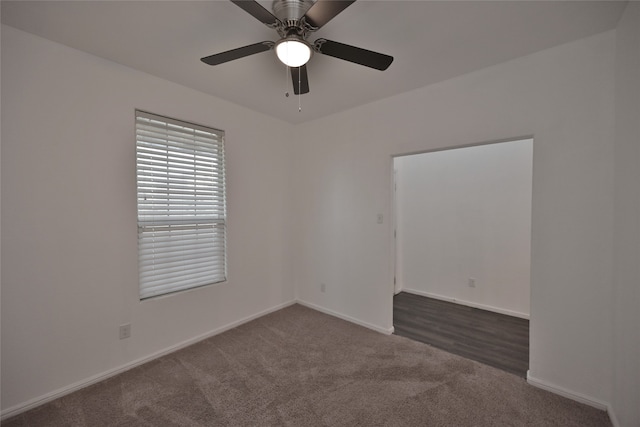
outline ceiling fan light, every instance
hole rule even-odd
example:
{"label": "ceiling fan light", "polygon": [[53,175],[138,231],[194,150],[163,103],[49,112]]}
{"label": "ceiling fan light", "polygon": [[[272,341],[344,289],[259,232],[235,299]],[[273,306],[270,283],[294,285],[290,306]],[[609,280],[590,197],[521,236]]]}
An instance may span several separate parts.
{"label": "ceiling fan light", "polygon": [[275,47],[276,53],[280,61],[289,67],[300,67],[308,62],[312,54],[312,50],[308,43],[295,38],[291,38],[289,39],[284,39],[278,42]]}

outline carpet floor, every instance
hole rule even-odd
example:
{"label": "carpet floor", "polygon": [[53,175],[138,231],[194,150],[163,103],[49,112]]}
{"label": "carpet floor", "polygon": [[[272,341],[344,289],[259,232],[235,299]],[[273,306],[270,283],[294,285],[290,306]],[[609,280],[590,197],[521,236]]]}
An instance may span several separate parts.
{"label": "carpet floor", "polygon": [[403,337],[384,335],[299,305],[293,305],[53,401],[3,422],[2,426],[356,426],[574,426],[578,427],[611,426],[607,413],[528,385],[522,378]]}

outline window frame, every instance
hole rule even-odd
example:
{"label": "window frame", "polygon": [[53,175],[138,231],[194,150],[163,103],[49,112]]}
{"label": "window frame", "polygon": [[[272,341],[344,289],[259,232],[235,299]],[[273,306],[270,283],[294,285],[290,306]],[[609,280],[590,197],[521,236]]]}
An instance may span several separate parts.
{"label": "window frame", "polygon": [[227,231],[225,150],[225,132],[219,129],[135,109],[136,173],[139,295],[140,301],[226,282],[227,278],[227,258],[226,237]]}

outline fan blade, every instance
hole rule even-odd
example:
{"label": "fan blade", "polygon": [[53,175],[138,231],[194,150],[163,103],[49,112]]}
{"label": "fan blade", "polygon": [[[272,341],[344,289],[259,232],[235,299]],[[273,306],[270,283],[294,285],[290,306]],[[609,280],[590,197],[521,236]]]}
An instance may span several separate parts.
{"label": "fan blade", "polygon": [[309,93],[309,87],[307,71],[306,65],[300,67],[290,68],[291,72],[293,85],[295,95],[304,94]]}
{"label": "fan blade", "polygon": [[253,0],[231,0],[233,3],[241,8],[258,20],[266,25],[270,27],[275,28],[280,22],[277,18],[261,5],[257,2]]}
{"label": "fan blade", "polygon": [[323,54],[382,71],[387,69],[393,61],[393,57],[379,53],[364,49],[341,43],[324,39],[317,39],[314,46],[317,51]]}
{"label": "fan blade", "polygon": [[220,64],[269,50],[273,48],[274,43],[270,41],[265,41],[223,52],[202,58],[201,61],[209,65],[216,65]]}
{"label": "fan blade", "polygon": [[306,22],[312,27],[314,31],[318,29],[326,24],[355,1],[356,0],[317,0],[312,7],[308,10],[304,16]]}

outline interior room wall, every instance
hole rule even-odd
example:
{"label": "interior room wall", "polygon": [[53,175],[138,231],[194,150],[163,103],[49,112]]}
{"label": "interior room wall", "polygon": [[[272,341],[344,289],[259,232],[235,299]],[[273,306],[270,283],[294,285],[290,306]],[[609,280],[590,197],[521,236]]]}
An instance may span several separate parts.
{"label": "interior room wall", "polygon": [[[238,106],[3,25],[2,40],[2,400],[3,414],[15,407],[33,403],[127,365],[292,302],[295,294],[290,277],[288,218],[291,209],[289,172],[290,168],[289,125]],[[142,302],[138,297],[134,113],[136,108],[226,130],[228,226],[228,282]],[[119,324],[132,324],[132,337],[118,340]]]}
{"label": "interior room wall", "polygon": [[[2,297],[1,299],[2,291],[2,256],[1,252],[2,245],[0,244],[0,333],[2,328]],[[2,205],[1,190],[2,186],[1,181],[1,170],[0,173],[0,243],[2,238],[1,223],[2,225],[2,214],[1,216],[2,209]],[[2,150],[1,121],[2,114],[1,111],[2,110],[1,105],[2,103],[0,101],[0,166],[2,162],[1,157]],[[2,344],[0,338],[0,383],[1,385],[2,373]],[[2,70],[1,64],[2,62],[0,53],[0,100],[1,98],[2,89],[1,86],[1,68]],[[0,391],[0,412],[2,407],[1,403],[2,399]],[[0,47],[2,42],[1,30],[0,33]],[[1,18],[1,8],[0,6],[0,20]]]}
{"label": "interior room wall", "polygon": [[397,246],[401,255],[396,257],[396,278],[401,277],[401,288],[411,293],[447,300],[528,319],[529,309],[531,242],[531,208],[533,140],[527,139],[405,156],[394,159],[394,172],[396,176],[396,214]]}
{"label": "interior room wall", "polygon": [[613,327],[614,381],[612,406],[620,426],[640,426],[640,328],[640,230],[640,87],[638,83],[640,74],[640,2],[629,2],[617,29],[616,58],[616,100],[615,175],[614,179],[615,185],[614,207],[615,217],[614,240],[614,260],[615,298],[613,307],[614,319]]}
{"label": "interior room wall", "polygon": [[[393,281],[391,209],[392,205],[392,156],[454,147],[532,135],[535,141],[533,155],[530,380],[579,397],[603,407],[611,396],[611,297],[612,285],[614,70],[615,31],[609,31],[325,118],[298,126],[298,132],[307,136],[295,146],[295,184],[296,214],[292,228],[296,241],[293,252],[294,274],[299,300],[383,330],[391,330]],[[381,225],[376,221],[379,213],[386,219]]]}

